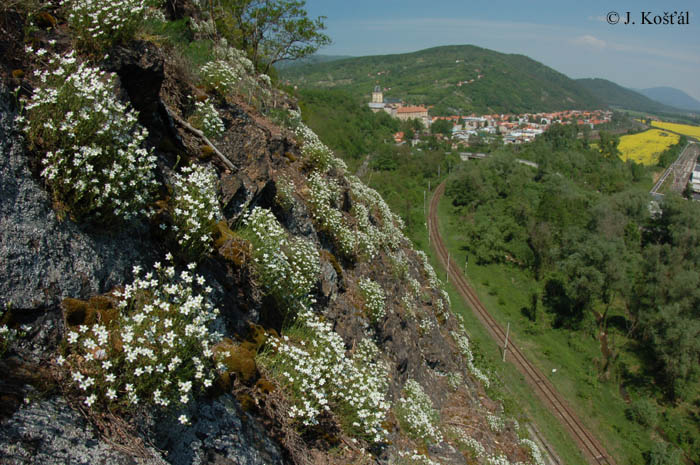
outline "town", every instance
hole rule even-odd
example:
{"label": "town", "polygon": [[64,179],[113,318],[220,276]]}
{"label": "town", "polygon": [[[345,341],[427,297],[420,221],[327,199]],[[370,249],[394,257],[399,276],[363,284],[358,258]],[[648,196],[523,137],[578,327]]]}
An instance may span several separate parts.
{"label": "town", "polygon": [[[451,122],[451,138],[456,145],[468,146],[470,137],[479,136],[501,136],[504,144],[518,144],[534,140],[536,136],[543,133],[553,124],[576,124],[580,126],[587,125],[591,128],[611,121],[613,111],[605,110],[568,110],[553,112],[514,114],[459,115],[449,116],[429,116],[429,108],[421,106],[405,105],[401,100],[384,98],[382,88],[376,85],[372,93],[372,101],[368,103],[369,108],[374,112],[384,111],[394,117],[403,121],[412,120],[419,120],[426,129],[439,120]],[[407,143],[404,132],[399,132],[394,135],[394,139],[397,144]],[[441,133],[437,137],[444,137]]]}

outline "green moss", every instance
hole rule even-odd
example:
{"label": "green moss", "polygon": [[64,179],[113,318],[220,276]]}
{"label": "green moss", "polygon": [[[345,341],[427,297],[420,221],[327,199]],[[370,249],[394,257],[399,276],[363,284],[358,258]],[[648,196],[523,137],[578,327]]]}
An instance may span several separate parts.
{"label": "green moss", "polygon": [[240,267],[249,262],[252,255],[252,245],[251,243],[229,228],[225,221],[221,221],[214,226],[214,246],[222,257]]}
{"label": "green moss", "polygon": [[258,372],[255,357],[257,352],[253,343],[245,342],[241,344],[237,344],[229,339],[225,339],[213,348],[216,360],[224,365],[229,374],[235,374],[239,380],[245,383],[249,383],[254,379]]}

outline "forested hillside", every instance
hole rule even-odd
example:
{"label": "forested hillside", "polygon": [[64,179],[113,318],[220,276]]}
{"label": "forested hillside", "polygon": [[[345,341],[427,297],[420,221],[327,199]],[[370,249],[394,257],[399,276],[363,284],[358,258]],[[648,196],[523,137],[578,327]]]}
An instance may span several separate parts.
{"label": "forested hillside", "polygon": [[592,95],[573,80],[558,72],[523,55],[504,54],[469,45],[439,47],[406,54],[371,56],[289,67],[279,71],[281,77],[302,88],[334,88],[348,90],[353,96],[369,100],[371,91],[377,84],[385,89],[385,98],[401,99],[413,104],[432,105],[432,114],[505,113],[604,108],[605,102]]}

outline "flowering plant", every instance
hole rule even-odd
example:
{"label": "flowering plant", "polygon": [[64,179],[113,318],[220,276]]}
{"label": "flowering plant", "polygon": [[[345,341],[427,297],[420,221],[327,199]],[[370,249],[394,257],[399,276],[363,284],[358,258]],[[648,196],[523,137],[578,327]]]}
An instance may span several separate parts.
{"label": "flowering plant", "polygon": [[189,119],[190,123],[196,128],[201,130],[208,137],[220,137],[225,132],[225,126],[218,112],[212,103],[208,99],[204,102],[195,102],[195,110]]}
{"label": "flowering plant", "polygon": [[[135,280],[122,291],[115,291],[111,294],[119,301],[117,305],[118,312],[112,319],[106,318],[93,324],[74,327],[67,332],[68,356],[58,358],[58,364],[68,364],[72,381],[85,395],[84,403],[89,407],[98,404],[127,407],[145,403],[166,407],[183,407],[189,403],[197,389],[211,386],[213,381],[212,347],[222,336],[209,330],[210,323],[219,314],[205,296],[212,290],[206,286],[204,278],[193,273],[194,264],[188,265],[188,270],[177,273],[174,267],[167,262],[154,264],[154,270],[143,275],[140,267],[134,266]],[[186,423],[188,418],[180,416],[180,421]],[[169,254],[166,260],[173,260]]]}
{"label": "flowering plant", "polygon": [[361,293],[365,301],[365,309],[366,309],[370,319],[373,323],[377,323],[385,314],[385,295],[381,286],[377,283],[367,278],[361,278],[358,283]]}
{"label": "flowering plant", "polygon": [[217,185],[218,179],[213,169],[200,165],[192,167],[184,167],[181,174],[176,174],[173,181],[174,195],[173,221],[178,244],[183,252],[191,258],[198,259],[202,254],[212,252],[212,238],[211,234],[215,225],[222,217],[217,196]]}
{"label": "flowering plant", "polygon": [[256,272],[266,293],[273,296],[288,309],[295,309],[299,303],[306,300],[311,289],[318,279],[320,271],[320,261],[317,249],[310,241],[302,238],[290,238],[270,210],[256,207],[244,218],[244,227],[240,232],[241,236],[253,242],[253,256]]}
{"label": "flowering plant", "polygon": [[397,403],[395,410],[399,422],[408,435],[416,439],[420,439],[429,444],[442,442],[443,438],[438,425],[440,418],[439,414],[434,408],[431,400],[415,380],[409,379],[404,387],[402,396]]}
{"label": "flowering plant", "polygon": [[200,74],[202,83],[207,89],[215,91],[221,96],[225,96],[233,92],[242,78],[241,70],[230,65],[227,61],[221,60],[217,60],[205,64],[201,69]]}
{"label": "flowering plant", "polygon": [[[137,124],[137,114],[114,97],[114,76],[78,61],[73,50],[64,56],[54,55],[48,59],[48,70],[35,72],[38,84],[25,106],[27,116],[18,116],[31,143],[45,153],[41,175],[52,190],[57,201],[69,209],[76,218],[91,216],[132,218],[139,214],[146,214],[146,205],[149,200],[151,188],[155,183],[152,172],[155,166],[155,157],[142,146],[148,134],[146,129]],[[48,52],[40,48],[35,54],[42,56]],[[29,46],[27,52],[34,52]]]}
{"label": "flowering plant", "polygon": [[383,440],[386,434],[382,424],[390,405],[385,399],[388,388],[388,366],[380,361],[378,348],[369,340],[361,340],[352,356],[346,356],[344,343],[328,322],[322,322],[312,311],[306,310],[298,315],[296,323],[285,332],[282,338],[269,340],[270,345],[259,357],[259,361],[291,396],[293,403],[289,415],[305,426],[317,425],[320,414],[331,411],[337,414],[348,434],[375,442]]}
{"label": "flowering plant", "polygon": [[90,50],[103,50],[118,43],[130,40],[134,35],[146,16],[148,5],[147,0],[111,0],[107,2],[98,0],[62,0],[61,5],[66,9],[68,22],[74,32],[80,47]]}

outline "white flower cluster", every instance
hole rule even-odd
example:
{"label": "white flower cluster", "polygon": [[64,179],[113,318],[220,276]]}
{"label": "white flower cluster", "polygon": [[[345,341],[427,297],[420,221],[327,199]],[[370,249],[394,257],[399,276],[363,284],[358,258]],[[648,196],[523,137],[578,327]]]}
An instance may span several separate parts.
{"label": "white flower cluster", "polygon": [[461,334],[452,330],[451,334],[462,354],[467,359],[467,366],[470,372],[487,387],[491,386],[488,378],[479,368],[474,365],[474,358],[469,345],[469,340],[465,334]]}
{"label": "white flower cluster", "polygon": [[533,461],[535,465],[546,465],[540,449],[535,442],[529,439],[525,438],[520,441],[522,445],[526,447],[530,450],[530,454]]}
{"label": "white flower cluster", "polygon": [[412,318],[415,317],[416,309],[416,305],[414,301],[412,295],[406,294],[402,297],[401,302],[404,310],[408,316]]}
{"label": "white flower cluster", "polygon": [[512,465],[511,463],[505,455],[492,455],[488,457],[487,456],[486,464],[489,465]]}
{"label": "white flower cluster", "polygon": [[457,372],[451,372],[447,374],[448,384],[449,385],[451,389],[455,390],[459,388],[463,383],[463,377],[461,373]]}
{"label": "white flower cluster", "polygon": [[295,325],[288,329],[282,338],[270,342],[271,349],[266,351],[259,359],[262,365],[272,373],[291,394],[294,404],[288,413],[306,427],[317,424],[319,415],[331,411],[336,414],[349,434],[375,442],[385,440],[386,432],[381,426],[391,405],[385,400],[388,388],[388,367],[379,358],[379,349],[369,340],[360,341],[353,355],[348,357],[345,352],[345,346],[339,335],[333,331],[330,323],[321,321],[310,309],[298,314]]}
{"label": "white flower cluster", "polygon": [[222,217],[217,196],[217,190],[218,178],[213,169],[202,165],[194,165],[194,167],[184,167],[181,173],[174,176],[173,185],[174,194],[172,214],[177,242],[186,255],[197,260],[202,254],[212,252],[212,233],[214,226]]}
{"label": "white flower cluster", "polygon": [[356,238],[354,232],[347,224],[341,212],[336,206],[339,201],[339,186],[332,180],[326,181],[320,173],[314,172],[308,177],[308,183],[310,190],[310,209],[315,220],[320,224],[321,228],[328,232],[339,251],[347,257],[355,257]]}
{"label": "white flower cluster", "polygon": [[[150,198],[150,191],[155,182],[152,172],[155,166],[155,156],[141,147],[147,136],[147,130],[137,124],[137,114],[115,98],[113,75],[77,62],[74,50],[64,56],[55,55],[48,60],[49,69],[35,73],[39,83],[26,104],[27,118],[19,117],[30,140],[46,153],[42,161],[44,168],[41,173],[59,201],[69,207],[75,216],[92,215],[112,215],[127,219],[146,213],[145,207]],[[38,50],[36,54],[43,55],[46,51]],[[28,46],[27,52],[34,51]]]}
{"label": "white flower cluster", "polygon": [[225,130],[224,124],[217,110],[208,98],[205,102],[195,102],[195,110],[189,119],[192,125],[196,128],[201,130],[208,138],[214,138],[222,136]]}
{"label": "white flower cluster", "polygon": [[419,282],[413,277],[409,276],[407,280],[408,286],[411,291],[413,297],[419,297],[421,293],[421,286]]}
{"label": "white flower cluster", "polygon": [[145,16],[148,6],[148,0],[111,0],[107,2],[99,0],[62,0],[60,5],[66,9],[68,22],[81,45],[89,49],[98,50],[131,39]]}
{"label": "white flower cluster", "polygon": [[462,430],[452,426],[451,430],[456,437],[458,442],[470,449],[473,454],[475,458],[479,458],[487,456],[486,451],[484,447],[479,441],[472,437],[468,435]]}
{"label": "white flower cluster", "polygon": [[[18,335],[18,331],[9,327],[5,324],[1,324],[0,327],[0,357],[5,354],[8,348],[16,339]],[[4,307],[6,308],[0,310],[0,320],[3,320],[8,307]]]}
{"label": "white flower cluster", "polygon": [[286,176],[279,176],[275,184],[276,190],[276,195],[275,199],[279,206],[281,206],[284,210],[289,211],[291,210],[296,202],[294,195],[296,188],[294,182]]}
{"label": "white flower cluster", "polygon": [[311,241],[301,238],[290,238],[270,210],[256,207],[244,218],[244,228],[240,234],[253,243],[253,257],[257,274],[261,280],[266,293],[275,297],[289,309],[296,307],[299,303],[307,298],[320,273],[320,261],[317,249]]}
{"label": "white flower cluster", "polygon": [[202,66],[200,73],[202,84],[209,89],[215,91],[221,95],[225,96],[235,91],[239,82],[243,76],[240,71],[224,60],[218,60],[209,62]]}
{"label": "white flower cluster", "polygon": [[271,77],[266,74],[262,74],[258,77],[261,82],[268,87],[271,87],[272,85]]}
{"label": "white flower cluster", "polygon": [[368,278],[363,278],[358,281],[358,285],[365,302],[365,307],[371,322],[376,323],[385,316],[385,294],[381,286],[377,283]]}
{"label": "white flower cluster", "polygon": [[441,443],[443,439],[439,426],[440,419],[439,414],[434,408],[431,400],[415,380],[409,379],[404,387],[402,396],[399,400],[396,407],[396,415],[402,427],[408,435],[416,439],[420,439],[429,444]]}
{"label": "white flower cluster", "polygon": [[[153,270],[143,275],[140,267],[134,267],[135,280],[121,292],[115,292],[114,296],[121,299],[118,305],[119,313],[113,321],[80,326],[67,332],[67,341],[71,354],[68,358],[72,380],[85,395],[84,403],[90,408],[95,402],[133,406],[143,403],[150,403],[164,407],[184,407],[200,387],[209,387],[213,384],[212,347],[222,336],[209,330],[209,325],[219,312],[212,306],[205,295],[212,290],[207,287],[203,293],[196,291],[206,284],[204,278],[193,273],[194,264],[190,264],[187,271],[177,272],[167,261],[164,266],[156,262]],[[64,359],[58,358],[59,364],[65,363]],[[173,260],[169,254],[166,260]]]}
{"label": "white flower cluster", "polygon": [[206,19],[199,21],[191,17],[189,23],[191,29],[195,34],[195,39],[210,39],[216,36],[217,31],[215,22],[211,19]]}
{"label": "white flower cluster", "polygon": [[405,253],[401,248],[397,251],[389,254],[389,258],[392,264],[392,271],[397,278],[402,279],[415,279],[410,276],[409,269],[409,264],[408,259]]}
{"label": "white flower cluster", "polygon": [[238,75],[243,76],[249,75],[254,73],[254,66],[252,62],[243,51],[229,45],[225,38],[221,38],[214,44],[213,53],[217,60],[227,61],[236,71]]}
{"label": "white flower cluster", "polygon": [[432,266],[429,262],[428,258],[425,252],[419,249],[416,253],[421,261],[423,265],[425,273],[430,285],[434,288],[440,288],[440,282]]}
{"label": "white flower cluster", "polygon": [[495,415],[491,414],[487,414],[487,421],[491,430],[494,432],[498,433],[502,432],[505,428],[505,423],[502,417]]}
{"label": "white flower cluster", "polygon": [[[356,176],[348,176],[353,200],[353,208],[358,214],[358,231],[364,233],[375,249],[385,248],[393,250],[398,249],[400,245],[408,242],[402,231],[404,227],[403,221],[399,216],[394,214],[378,192],[362,183]],[[356,210],[359,205],[364,206],[364,211]],[[370,212],[376,222],[368,220]],[[377,227],[372,223],[378,223]]]}
{"label": "white flower cluster", "polygon": [[389,463],[392,465],[438,465],[442,464],[431,459],[425,455],[420,454],[415,450],[410,452],[402,451],[398,451],[398,457],[392,456],[392,457]]}
{"label": "white flower cluster", "polygon": [[512,464],[504,454],[498,455],[489,454],[481,443],[474,438],[469,436],[461,429],[453,427],[452,430],[460,444],[470,449],[475,459],[483,459],[487,465],[525,465],[521,463]]}
{"label": "white flower cluster", "polygon": [[430,316],[426,315],[422,317],[421,317],[418,323],[419,324],[419,328],[421,335],[425,335],[427,334],[435,328],[435,324],[433,320]]}
{"label": "white flower cluster", "polygon": [[314,168],[324,173],[331,167],[334,156],[332,152],[319,138],[310,128],[300,121],[295,130],[295,134],[302,140],[302,154],[310,163]]}

